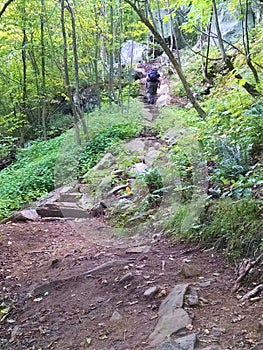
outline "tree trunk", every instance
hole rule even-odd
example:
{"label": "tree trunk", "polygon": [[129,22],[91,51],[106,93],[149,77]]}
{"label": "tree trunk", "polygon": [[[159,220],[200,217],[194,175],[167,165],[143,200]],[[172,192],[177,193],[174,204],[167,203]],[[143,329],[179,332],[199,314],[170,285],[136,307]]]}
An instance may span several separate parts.
{"label": "tree trunk", "polygon": [[8,0],[3,6],[2,10],[0,12],[0,19],[1,17],[6,10],[7,8],[14,0]]}
{"label": "tree trunk", "polygon": [[259,77],[257,71],[254,66],[251,60],[250,47],[249,43],[248,28],[248,19],[249,1],[247,0],[245,0],[245,9],[243,14],[243,10],[241,0],[239,0],[240,5],[240,9],[242,17],[242,29],[243,37],[242,35],[243,40],[243,44],[245,52],[246,57],[246,61],[248,66],[252,72],[253,75],[256,83],[259,83]]}
{"label": "tree trunk", "polygon": [[73,114],[74,119],[74,123],[76,135],[76,140],[78,145],[82,144],[81,143],[80,130],[79,131],[78,117],[74,102],[73,93],[72,89],[70,85],[69,73],[68,64],[68,49],[66,32],[65,23],[65,0],[61,0],[61,25],[63,41],[64,49],[63,53],[64,71],[64,75],[65,85],[70,102]]}
{"label": "tree trunk", "polygon": [[43,139],[46,140],[47,139],[46,118],[46,75],[45,54],[45,50],[44,29],[44,21],[45,5],[44,1],[46,0],[41,0],[41,8],[40,25],[41,35],[40,39],[41,43],[41,66],[42,86],[42,103],[41,118],[43,135]]}
{"label": "tree trunk", "polygon": [[187,81],[179,64],[174,56],[172,52],[169,48],[166,43],[158,32],[151,23],[143,14],[141,10],[130,0],[125,0],[136,12],[140,18],[143,23],[147,26],[154,36],[156,41],[160,44],[164,51],[167,55],[175,69],[184,87],[187,96],[190,101],[200,117],[204,118],[206,117],[206,113],[205,112],[200,106],[193,95],[193,94]]}
{"label": "tree trunk", "polygon": [[86,137],[87,133],[88,133],[87,128],[86,121],[84,117],[84,113],[83,110],[80,105],[79,81],[79,70],[78,61],[77,42],[76,33],[75,16],[74,12],[68,1],[69,0],[66,0],[67,4],[67,8],[71,16],[72,37],[72,41],[74,60],[74,66],[75,86],[75,90],[74,94],[75,98],[73,98],[73,100],[75,111],[76,112],[78,121],[80,119],[85,137]]}
{"label": "tree trunk", "polygon": [[[216,0],[212,0],[213,11],[214,15],[216,29],[218,42],[220,52],[224,62],[229,71],[233,72],[235,69],[233,64],[230,58],[226,54],[224,46],[221,32],[218,19],[218,15],[216,3]],[[254,97],[259,96],[260,94],[253,85],[247,82],[245,82],[242,86],[248,93]],[[239,73],[235,73],[234,75],[236,79],[241,80],[243,79],[241,75]]]}

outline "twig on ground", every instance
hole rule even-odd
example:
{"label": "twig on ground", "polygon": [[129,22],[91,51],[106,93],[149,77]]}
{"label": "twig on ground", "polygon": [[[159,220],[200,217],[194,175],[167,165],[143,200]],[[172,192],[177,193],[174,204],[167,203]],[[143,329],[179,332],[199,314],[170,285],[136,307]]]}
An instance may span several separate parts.
{"label": "twig on ground", "polygon": [[232,289],[232,292],[236,292],[240,287],[241,283],[246,276],[253,267],[258,263],[259,263],[262,257],[262,255],[261,255],[252,261],[249,259],[244,259],[239,266],[239,276],[236,280]]}
{"label": "twig on ground", "polygon": [[263,290],[263,284],[260,284],[258,285],[247,293],[241,298],[241,301],[245,301],[245,300],[249,299],[254,296],[258,293]]}

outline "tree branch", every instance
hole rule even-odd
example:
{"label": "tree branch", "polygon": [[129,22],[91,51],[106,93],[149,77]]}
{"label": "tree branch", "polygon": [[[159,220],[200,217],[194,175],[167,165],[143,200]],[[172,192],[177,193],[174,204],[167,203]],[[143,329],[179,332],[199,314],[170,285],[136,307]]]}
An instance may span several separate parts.
{"label": "tree branch", "polygon": [[0,12],[0,19],[1,17],[7,8],[14,0],[8,0],[4,5],[1,11]]}

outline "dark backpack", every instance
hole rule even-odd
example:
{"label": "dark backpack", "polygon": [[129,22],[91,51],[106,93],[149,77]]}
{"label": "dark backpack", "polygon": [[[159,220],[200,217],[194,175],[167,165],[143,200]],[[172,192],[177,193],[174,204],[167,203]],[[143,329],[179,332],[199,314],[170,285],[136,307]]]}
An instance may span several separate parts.
{"label": "dark backpack", "polygon": [[153,82],[158,82],[160,75],[157,70],[151,70],[148,75],[148,81]]}

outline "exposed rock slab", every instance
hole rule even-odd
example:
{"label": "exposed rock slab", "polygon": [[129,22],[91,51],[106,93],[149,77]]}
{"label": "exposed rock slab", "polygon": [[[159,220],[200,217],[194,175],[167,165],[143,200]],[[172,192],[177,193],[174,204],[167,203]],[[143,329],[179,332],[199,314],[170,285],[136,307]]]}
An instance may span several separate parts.
{"label": "exposed rock slab", "polygon": [[129,142],[124,145],[125,150],[130,151],[132,153],[143,154],[145,149],[145,144],[141,139],[137,138]]}
{"label": "exposed rock slab", "polygon": [[44,205],[38,207],[36,210],[39,216],[44,217],[63,217],[82,218],[87,218],[91,217],[91,216],[88,211],[81,208],[75,203],[69,202],[70,203],[64,202],[57,202],[53,203],[48,203]]}
{"label": "exposed rock slab", "polygon": [[196,336],[194,333],[174,340],[168,340],[163,343],[159,346],[156,347],[156,350],[194,350],[195,345],[196,341]]}
{"label": "exposed rock slab", "polygon": [[184,300],[184,296],[188,287],[188,284],[181,284],[175,286],[171,292],[167,297],[161,304],[158,312],[159,318],[158,322],[153,332],[149,335],[150,345],[152,346],[156,346],[163,343],[166,339],[184,329],[191,323],[191,319],[185,310],[182,308]]}
{"label": "exposed rock slab", "polygon": [[14,212],[7,218],[1,221],[0,223],[12,222],[27,221],[37,221],[40,217],[36,211],[35,209],[25,209],[20,211]]}
{"label": "exposed rock slab", "polygon": [[167,338],[176,333],[184,329],[187,325],[191,324],[191,319],[187,313],[186,311],[181,308],[177,308],[177,309],[170,310],[169,312],[160,317],[160,318],[154,330],[151,334],[149,338],[150,340],[150,345],[153,346],[160,344]]}
{"label": "exposed rock slab", "polygon": [[[104,170],[109,168],[116,163],[116,158],[110,153],[106,153],[101,159],[93,168],[94,171],[99,170]],[[85,178],[85,175],[84,176]]]}

